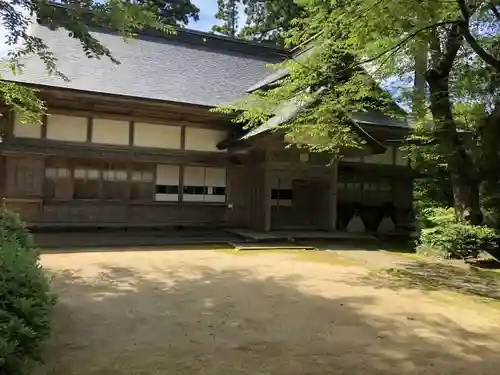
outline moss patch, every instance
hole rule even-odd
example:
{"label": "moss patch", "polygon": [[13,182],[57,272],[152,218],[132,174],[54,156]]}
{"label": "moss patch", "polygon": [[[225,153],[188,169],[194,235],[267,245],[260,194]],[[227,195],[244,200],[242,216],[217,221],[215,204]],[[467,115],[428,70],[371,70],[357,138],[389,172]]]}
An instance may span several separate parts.
{"label": "moss patch", "polygon": [[444,291],[455,292],[460,294],[471,295],[500,301],[500,274],[489,270],[465,269],[454,266],[441,263],[434,263],[422,261],[415,261],[398,267],[386,269],[379,272],[379,275],[386,277],[390,287],[395,288],[415,288],[432,291]]}
{"label": "moss patch", "polygon": [[295,259],[302,261],[328,264],[338,266],[358,266],[362,265],[361,263],[351,259],[343,257],[334,252],[313,250],[287,249],[279,249],[273,250],[260,249],[256,250],[246,250],[242,251],[234,250],[216,250],[216,252],[221,253],[239,256],[252,256],[266,254],[284,254],[293,255]]}

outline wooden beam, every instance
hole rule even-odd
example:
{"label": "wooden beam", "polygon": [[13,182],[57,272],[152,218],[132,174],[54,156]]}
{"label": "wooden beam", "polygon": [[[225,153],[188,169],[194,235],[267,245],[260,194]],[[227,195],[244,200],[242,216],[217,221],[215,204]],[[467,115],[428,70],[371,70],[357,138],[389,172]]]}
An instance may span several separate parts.
{"label": "wooden beam", "polygon": [[264,170],[263,193],[262,201],[264,212],[264,217],[263,228],[265,232],[269,232],[271,229],[271,201],[270,197],[271,185],[271,171],[270,166],[271,168],[270,162],[269,151],[266,147],[265,156],[263,166]]}
{"label": "wooden beam", "polygon": [[179,168],[179,173],[178,190],[179,188],[178,194],[178,198],[179,202],[183,202],[184,201],[183,197],[184,183],[184,177],[185,165],[180,165]]}
{"label": "wooden beam", "polygon": [[135,121],[131,120],[130,122],[129,120],[129,145],[132,146],[134,145],[134,141],[135,127]]}
{"label": "wooden beam", "polygon": [[15,114],[13,111],[9,111],[7,126],[6,136],[7,140],[10,140],[14,138],[14,132],[15,118]]}
{"label": "wooden beam", "polygon": [[338,160],[335,160],[332,164],[329,169],[330,174],[329,175],[330,188],[329,195],[329,209],[328,207],[329,213],[329,230],[336,230],[337,226],[338,194]]}
{"label": "wooden beam", "polygon": [[221,130],[229,130],[231,125],[227,122],[221,121],[208,121],[201,117],[196,116],[192,114],[190,115],[179,116],[179,114],[166,112],[162,112],[162,116],[151,116],[151,111],[145,111],[142,113],[137,111],[120,113],[115,109],[109,107],[105,107],[100,110],[96,109],[90,109],[72,108],[65,106],[52,106],[48,109],[49,113],[73,116],[87,117],[90,116],[113,120],[144,122],[149,123],[172,126],[181,126],[185,125],[191,127]]}
{"label": "wooden beam", "polygon": [[47,129],[48,117],[45,113],[42,117],[41,135],[41,139],[46,139],[47,137]]}
{"label": "wooden beam", "polygon": [[187,149],[186,148],[186,127],[184,124],[181,129],[181,138],[180,142],[181,142],[180,148],[183,150]]}
{"label": "wooden beam", "polygon": [[87,137],[86,142],[88,143],[92,143],[93,125],[93,118],[90,116],[88,116],[87,119]]}

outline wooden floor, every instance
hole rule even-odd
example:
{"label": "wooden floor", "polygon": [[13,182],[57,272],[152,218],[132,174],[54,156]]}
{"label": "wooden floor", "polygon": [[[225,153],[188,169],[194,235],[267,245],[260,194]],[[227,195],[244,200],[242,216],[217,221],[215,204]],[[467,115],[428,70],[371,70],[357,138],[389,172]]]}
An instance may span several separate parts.
{"label": "wooden floor", "polygon": [[105,229],[101,230],[91,229],[85,230],[63,231],[40,231],[34,233],[35,241],[38,247],[42,249],[61,248],[75,248],[131,246],[155,246],[185,244],[226,244],[243,240],[238,235],[219,229],[191,228],[189,229],[127,230]]}
{"label": "wooden floor", "polygon": [[254,241],[276,240],[299,239],[339,239],[346,240],[375,239],[375,237],[369,234],[361,233],[351,233],[344,231],[332,231],[330,232],[326,231],[304,230],[281,230],[265,232],[261,232],[248,229],[231,229],[227,231]]}

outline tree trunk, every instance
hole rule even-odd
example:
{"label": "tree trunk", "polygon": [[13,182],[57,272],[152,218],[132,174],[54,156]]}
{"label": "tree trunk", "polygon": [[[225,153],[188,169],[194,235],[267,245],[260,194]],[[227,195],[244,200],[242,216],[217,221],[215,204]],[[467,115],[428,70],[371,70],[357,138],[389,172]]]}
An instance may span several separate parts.
{"label": "tree trunk", "polygon": [[421,40],[417,40],[413,54],[414,62],[414,80],[412,100],[412,114],[414,118],[420,118],[425,111],[426,85],[427,58],[428,50],[428,42],[424,37]]}
{"label": "tree trunk", "polygon": [[451,108],[451,104],[449,96],[449,88],[448,75],[444,76],[436,70],[429,70],[426,76],[430,91],[431,110],[436,127],[437,136],[441,150],[447,161],[451,180],[456,211],[459,219],[467,221],[473,224],[482,224],[483,216],[480,208],[479,193],[479,180],[471,157],[467,152],[457,131]]}
{"label": "tree trunk", "polygon": [[480,175],[482,180],[480,192],[482,204],[489,219],[496,228],[500,227],[500,142],[500,102],[491,115],[481,121],[478,128],[480,156],[479,161]]}

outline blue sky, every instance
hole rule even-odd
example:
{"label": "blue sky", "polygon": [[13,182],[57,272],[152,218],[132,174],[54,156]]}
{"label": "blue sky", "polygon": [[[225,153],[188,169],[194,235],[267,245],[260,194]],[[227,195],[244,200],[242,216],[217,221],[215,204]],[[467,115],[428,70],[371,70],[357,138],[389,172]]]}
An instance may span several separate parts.
{"label": "blue sky", "polygon": [[[215,15],[217,11],[217,0],[192,0],[193,4],[195,4],[200,10],[200,20],[197,22],[193,22],[188,25],[188,28],[194,29],[202,31],[209,31],[213,25],[217,23],[217,20],[215,19]],[[242,8],[240,11],[239,27],[241,28],[244,23],[244,16]]]}
{"label": "blue sky", "polygon": [[214,24],[216,23],[215,14],[217,11],[217,0],[192,0],[193,4],[195,4],[200,10],[200,20],[197,22],[193,22],[188,25],[188,27],[202,31],[209,31]]}

